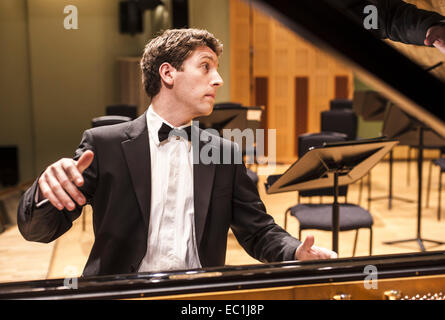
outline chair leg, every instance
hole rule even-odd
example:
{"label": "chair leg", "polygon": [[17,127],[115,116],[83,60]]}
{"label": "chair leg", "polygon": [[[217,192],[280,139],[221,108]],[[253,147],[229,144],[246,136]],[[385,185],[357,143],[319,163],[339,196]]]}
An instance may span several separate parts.
{"label": "chair leg", "polygon": [[358,236],[359,229],[356,229],[355,237],[354,242],[354,244],[352,256],[355,256],[357,244]]}
{"label": "chair leg", "polygon": [[372,246],[373,242],[373,232],[372,227],[369,228],[370,232],[370,237],[369,252],[370,257],[372,254],[373,244]]}
{"label": "chair leg", "polygon": [[370,211],[371,205],[371,172],[369,172],[368,175],[368,196],[367,207],[368,211]]}
{"label": "chair leg", "polygon": [[290,208],[289,208],[285,211],[284,224],[284,228],[287,232],[287,219],[288,213],[290,210]]}

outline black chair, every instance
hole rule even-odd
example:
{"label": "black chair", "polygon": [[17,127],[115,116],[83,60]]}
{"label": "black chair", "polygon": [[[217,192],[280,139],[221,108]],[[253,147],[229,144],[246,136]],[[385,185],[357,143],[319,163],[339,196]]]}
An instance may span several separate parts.
{"label": "black chair", "polygon": [[332,99],[330,102],[330,110],[353,110],[353,100],[347,99]]}
{"label": "black chair", "polygon": [[97,127],[122,123],[125,122],[133,120],[130,117],[114,115],[107,115],[98,117],[92,119],[92,128]]}
{"label": "black chair", "polygon": [[[327,231],[332,231],[332,203],[326,204],[321,203],[317,204],[307,203],[301,203],[301,197],[326,196],[333,196],[333,188],[323,188],[304,191],[298,193],[298,204],[287,209],[285,213],[285,229],[287,229],[287,216],[289,214],[297,219],[299,223],[299,230],[298,232],[300,240],[302,230],[313,229]],[[373,219],[369,211],[357,205],[347,203],[346,199],[348,189],[346,185],[339,188],[339,196],[345,196],[345,203],[340,204],[339,215],[340,213],[340,223],[339,230],[342,231],[356,230],[353,251],[353,256],[355,255],[359,229],[365,228],[370,230],[370,239],[369,248],[370,256],[372,253],[372,244],[373,232],[372,234]],[[348,140],[346,134],[323,132],[314,134],[306,134],[299,136],[299,151],[303,154],[308,151],[310,147],[320,146],[327,142],[336,142]]]}
{"label": "black chair", "polygon": [[333,110],[323,111],[321,114],[321,132],[338,132],[346,134],[348,136],[348,140],[354,140],[357,138],[357,134],[358,122],[356,114],[351,110],[345,109]]}
{"label": "black chair", "polygon": [[[336,99],[331,101],[331,110],[327,111],[323,111],[321,114],[321,132],[338,132],[343,133],[347,135],[347,140],[352,140],[361,139],[357,137],[358,125],[358,120],[357,116],[353,110],[353,101],[345,99]],[[364,183],[363,178],[360,180],[359,203],[360,205],[362,196]],[[369,182],[368,184],[368,188],[370,188]],[[367,180],[369,181],[369,175]],[[370,205],[370,201],[368,204]]]}
{"label": "black chair", "polygon": [[[92,119],[92,126],[93,128],[98,127],[117,124],[130,121],[132,120],[130,117],[114,115],[107,115],[98,117]],[[84,231],[85,230],[86,218],[84,213],[82,216],[82,230]]]}
{"label": "black chair", "polygon": [[137,118],[137,106],[135,105],[117,104],[119,105],[111,105],[106,107],[106,111],[105,114],[108,115],[114,115],[125,116],[130,118],[133,120]]}

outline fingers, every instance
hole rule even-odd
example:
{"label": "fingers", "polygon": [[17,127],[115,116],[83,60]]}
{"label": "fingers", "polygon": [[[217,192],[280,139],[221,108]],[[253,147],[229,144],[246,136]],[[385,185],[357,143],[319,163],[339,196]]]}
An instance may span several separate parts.
{"label": "fingers", "polygon": [[427,47],[428,46],[434,45],[433,44],[437,38],[437,36],[429,29],[427,33],[425,38],[424,43]]}
{"label": "fingers", "polygon": [[334,259],[338,257],[337,253],[328,249],[314,246],[315,241],[313,235],[308,235],[305,239],[303,243],[298,247],[295,253],[295,260],[308,260],[329,259]]}
{"label": "fingers", "polygon": [[441,26],[434,26],[429,28],[426,35],[424,42],[425,45],[430,46],[434,45],[437,41],[442,43],[445,38],[445,27],[440,25]]}
{"label": "fingers", "polygon": [[61,203],[48,184],[46,180],[47,179],[42,176],[39,180],[39,185],[40,191],[44,198],[48,199],[51,204],[59,210],[62,210],[65,206]]}
{"label": "fingers", "polygon": [[337,253],[328,249],[324,248],[316,248],[316,250],[318,250],[320,257],[320,259],[334,259],[338,258],[338,257]]}
{"label": "fingers", "polygon": [[79,191],[77,187],[83,185],[83,178],[80,170],[79,169],[79,162],[81,170],[83,171],[91,164],[94,154],[90,151],[77,162],[71,159],[62,159],[48,167],[39,179],[39,187],[42,195],[47,199],[59,210],[67,209],[70,211],[74,210],[76,206],[73,200],[81,206],[85,204],[86,200],[83,194]]}
{"label": "fingers", "polygon": [[430,46],[434,44],[436,40],[437,40],[440,38],[434,35],[431,34],[429,35],[425,38],[424,43],[426,46]]}
{"label": "fingers", "polygon": [[88,168],[91,164],[93,160],[94,156],[94,153],[90,150],[88,150],[84,152],[78,160],[76,165],[79,172],[82,174],[84,170]]}
{"label": "fingers", "polygon": [[[68,192],[72,199],[74,199],[79,205],[83,205],[86,201],[83,195],[71,181],[75,179],[76,176],[81,176],[75,169],[74,165],[69,166],[65,165],[60,166],[56,166],[52,167],[54,173],[57,180],[63,189]],[[71,206],[74,210],[74,207],[70,205],[68,208],[69,210]],[[65,169],[66,166],[69,169]],[[68,175],[65,173],[68,172]],[[67,203],[70,204],[72,203]]]}
{"label": "fingers", "polygon": [[307,251],[311,249],[314,244],[314,236],[312,235],[308,235],[301,246],[303,251],[304,250]]}
{"label": "fingers", "polygon": [[57,198],[58,201],[62,203],[64,207],[71,211],[75,208],[75,206],[71,199],[65,191],[61,184],[54,175],[48,174],[46,176],[46,180],[51,190]]}
{"label": "fingers", "polygon": [[78,187],[82,186],[84,181],[81,172],[79,171],[75,161],[71,160],[72,161],[66,161],[62,162],[62,166],[64,171],[70,180],[74,182]]}

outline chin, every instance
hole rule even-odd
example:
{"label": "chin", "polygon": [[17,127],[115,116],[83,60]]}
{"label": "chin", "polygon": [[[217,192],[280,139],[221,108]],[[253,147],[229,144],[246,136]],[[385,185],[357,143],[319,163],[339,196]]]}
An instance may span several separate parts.
{"label": "chin", "polygon": [[207,116],[211,114],[213,110],[213,107],[214,103],[208,103],[210,104],[206,104],[202,105],[198,108],[199,116]]}

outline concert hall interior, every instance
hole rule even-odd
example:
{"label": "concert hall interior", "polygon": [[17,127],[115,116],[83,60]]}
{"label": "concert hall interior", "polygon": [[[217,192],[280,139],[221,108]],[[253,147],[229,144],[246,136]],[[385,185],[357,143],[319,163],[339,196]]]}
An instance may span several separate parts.
{"label": "concert hall interior", "polygon": [[[277,225],[292,235],[303,240],[311,233],[315,239],[315,246],[337,251],[338,258],[358,264],[364,258],[369,265],[383,257],[409,257],[412,264],[426,253],[445,251],[445,210],[442,174],[445,169],[445,118],[436,107],[445,78],[445,52],[436,47],[399,41],[393,35],[380,39],[358,24],[337,5],[338,0],[303,1],[290,5],[288,10],[308,7],[308,17],[283,11],[286,1],[238,0],[1,0],[0,5],[0,64],[0,298],[9,296],[7,283],[81,277],[95,240],[92,205],[87,205],[68,231],[49,243],[26,241],[19,229],[17,214],[20,199],[49,165],[62,158],[72,158],[85,130],[114,123],[130,121],[144,114],[151,102],[144,89],[139,63],[146,43],[166,29],[189,27],[208,30],[223,43],[223,52],[219,59],[218,71],[225,84],[218,89],[212,114],[198,118],[203,129],[248,129],[256,135],[250,147],[247,136],[242,148],[248,175],[256,186],[260,198]],[[229,228],[225,266],[268,265],[250,256],[238,242],[233,231]],[[445,16],[445,0],[403,0],[421,9]],[[329,28],[329,20],[316,24],[310,15],[330,16],[336,24]],[[316,186],[327,188],[327,195],[303,196]],[[341,219],[344,202],[350,204],[351,214]],[[445,18],[434,25],[442,28],[445,44]],[[322,152],[332,150],[334,155],[326,161]],[[367,150],[375,143],[389,143],[398,142]],[[348,34],[342,33],[343,28],[357,26]],[[355,42],[346,42],[355,36],[362,37]],[[439,291],[434,288],[426,289],[425,294]],[[372,19],[370,10],[362,19]],[[418,292],[403,289],[411,296]],[[335,216],[336,208],[340,210],[340,218]],[[445,274],[444,267],[436,274]],[[442,275],[437,282],[445,283]]]}

